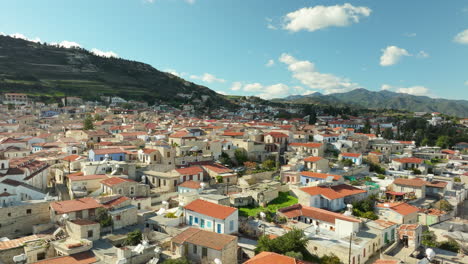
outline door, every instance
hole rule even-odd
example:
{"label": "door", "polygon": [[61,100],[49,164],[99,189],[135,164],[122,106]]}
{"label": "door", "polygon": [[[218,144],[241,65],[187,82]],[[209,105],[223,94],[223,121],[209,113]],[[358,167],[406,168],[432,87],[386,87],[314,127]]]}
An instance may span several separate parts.
{"label": "door", "polygon": [[221,233],[221,224],[217,224],[217,233]]}
{"label": "door", "polygon": [[203,247],[202,250],[202,258],[205,257],[207,257],[207,248]]}
{"label": "door", "polygon": [[193,221],[193,216],[189,216],[189,225],[192,225]]}
{"label": "door", "polygon": [[200,219],[200,227],[203,228],[205,227],[205,220],[204,219]]}

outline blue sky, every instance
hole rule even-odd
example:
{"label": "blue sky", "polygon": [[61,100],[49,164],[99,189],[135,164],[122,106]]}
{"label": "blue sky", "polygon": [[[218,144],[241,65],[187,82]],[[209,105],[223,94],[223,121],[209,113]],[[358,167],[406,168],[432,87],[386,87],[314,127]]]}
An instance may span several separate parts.
{"label": "blue sky", "polygon": [[375,91],[387,89],[392,91],[454,99],[468,99],[468,1],[462,0],[441,1],[437,0],[393,0],[389,1],[363,0],[358,1],[302,0],[95,0],[66,1],[60,0],[36,1],[17,0],[1,2],[0,7],[0,33],[51,43],[61,43],[65,46],[78,45],[104,56],[116,56],[148,63],[160,70],[173,72],[188,80],[207,86],[218,92],[229,94],[256,95],[266,98],[281,97],[292,94],[325,93],[344,92],[360,87]]}

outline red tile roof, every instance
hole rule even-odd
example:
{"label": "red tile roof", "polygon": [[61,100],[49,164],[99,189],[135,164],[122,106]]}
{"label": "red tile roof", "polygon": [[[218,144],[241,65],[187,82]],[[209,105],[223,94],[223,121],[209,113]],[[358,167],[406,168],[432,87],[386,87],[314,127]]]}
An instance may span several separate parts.
{"label": "red tile roof", "polygon": [[300,173],[303,176],[316,178],[325,179],[330,176],[333,176],[333,180],[337,181],[341,179],[343,177],[340,175],[334,175],[330,174],[322,173],[308,171],[304,171]]}
{"label": "red tile roof", "polygon": [[357,194],[364,193],[367,191],[345,184],[342,184],[338,185],[329,187],[323,186],[317,186],[301,188],[300,190],[301,190],[311,195],[321,195],[327,198],[332,200],[335,199],[343,198],[347,196],[355,195]]}
{"label": "red tile roof", "polygon": [[234,132],[224,131],[223,136],[243,136],[244,134],[244,132]]}
{"label": "red tile roof", "polygon": [[310,143],[290,143],[289,146],[298,147],[317,148],[318,148],[322,146],[324,144],[320,143],[308,142]]}
{"label": "red tile roof", "polygon": [[424,180],[418,178],[410,179],[398,178],[393,181],[393,184],[399,185],[403,185],[415,187],[421,187],[427,184],[426,183]]}
{"label": "red tile roof", "polygon": [[287,256],[272,252],[268,252],[264,251],[243,263],[244,264],[297,264],[311,264],[313,263],[309,262],[297,259]]}
{"label": "red tile roof", "polygon": [[190,181],[186,181],[178,185],[179,187],[183,187],[193,189],[197,189],[201,188],[201,184],[200,182],[192,181],[188,180]]}
{"label": "red tile roof", "polygon": [[53,210],[59,214],[69,213],[72,212],[98,208],[103,206],[100,204],[94,199],[90,197],[86,197],[79,199],[71,200],[56,202],[52,202],[50,205]]}
{"label": "red tile roof", "polygon": [[412,213],[418,212],[419,210],[418,208],[409,204],[403,202],[401,203],[385,203],[377,204],[377,207],[382,208],[389,208],[389,209],[394,211],[401,215],[408,215]]}
{"label": "red tile roof", "polygon": [[117,177],[111,177],[111,178],[101,181],[101,183],[105,185],[110,187],[126,182],[135,182],[135,181],[130,179]]}
{"label": "red tile roof", "polygon": [[176,171],[182,175],[196,175],[203,172],[203,169],[199,166],[190,166],[192,167],[181,168],[175,169]]}
{"label": "red tile roof", "polygon": [[103,207],[108,208],[112,208],[126,201],[130,200],[130,198],[123,196],[121,196],[117,198],[112,200],[105,203],[103,203]]}
{"label": "red tile roof", "polygon": [[32,263],[35,264],[65,264],[63,263],[70,264],[88,264],[97,263],[98,259],[96,258],[92,252],[88,251],[84,252],[83,252],[67,256],[63,256],[51,258],[35,262]]}
{"label": "red tile roof", "polygon": [[93,150],[94,154],[97,155],[114,154],[120,153],[124,153],[124,150],[123,150],[119,148],[106,148],[104,149],[97,149]]}
{"label": "red tile roof", "polygon": [[0,241],[0,250],[10,249],[19,247],[23,245],[23,243],[34,240],[36,240],[42,237],[45,237],[45,235],[41,235],[40,234],[36,235],[26,236],[20,238],[4,241]]}
{"label": "red tile roof", "polygon": [[219,219],[224,219],[233,214],[233,213],[237,213],[237,209],[232,207],[217,204],[206,201],[204,200],[198,199],[183,207],[187,210],[193,211],[204,215]]}
{"label": "red tile roof", "polygon": [[280,132],[270,132],[266,134],[265,133],[265,137],[267,135],[269,135],[275,138],[285,138],[289,137],[288,135]]}
{"label": "red tile roof", "polygon": [[170,240],[174,243],[181,244],[185,242],[199,246],[205,247],[220,251],[233,241],[237,239],[237,237],[230,235],[225,234],[221,234],[191,227],[190,227],[174,237]]}
{"label": "red tile roof", "polygon": [[204,168],[208,170],[213,171],[213,172],[221,174],[222,173],[228,173],[233,172],[233,170],[219,164],[211,164],[209,165],[203,165],[203,169]]}
{"label": "red tile roof", "polygon": [[304,161],[309,162],[316,162],[323,159],[321,158],[323,157],[317,157],[311,156],[306,158],[305,157]]}
{"label": "red tile roof", "polygon": [[361,156],[363,154],[357,153],[341,153],[341,156],[348,157],[352,157],[357,158]]}
{"label": "red tile roof", "polygon": [[409,163],[422,164],[424,160],[419,158],[414,158],[409,157],[405,158],[394,159],[392,160],[400,163]]}
{"label": "red tile roof", "polygon": [[330,223],[335,224],[336,219],[338,219],[350,222],[361,222],[360,220],[350,216],[346,216],[342,214],[333,212],[319,208],[304,206],[300,204],[296,204],[291,206],[279,209],[278,211],[284,215],[289,218],[294,218],[300,216],[304,216],[326,222]]}
{"label": "red tile roof", "polygon": [[383,259],[378,259],[374,262],[372,263],[375,264],[396,264],[400,263],[400,260]]}

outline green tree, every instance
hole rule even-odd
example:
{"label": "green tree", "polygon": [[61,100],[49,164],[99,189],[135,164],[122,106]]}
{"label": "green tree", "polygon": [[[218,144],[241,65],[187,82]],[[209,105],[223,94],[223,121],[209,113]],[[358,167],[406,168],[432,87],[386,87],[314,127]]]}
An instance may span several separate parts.
{"label": "green tree", "polygon": [[447,250],[453,252],[458,253],[460,249],[460,245],[453,239],[449,238],[447,241],[440,242],[438,246],[438,248],[445,250]]}
{"label": "green tree", "polygon": [[274,160],[268,159],[263,162],[262,163],[262,167],[263,169],[272,170],[275,168],[275,164],[276,165]]}
{"label": "green tree", "polygon": [[222,164],[226,164],[227,165],[232,166],[232,161],[227,153],[223,152],[222,152],[220,157],[220,161]]}
{"label": "green tree", "polygon": [[422,237],[421,244],[427,247],[437,247],[437,240],[436,235],[432,232],[427,230],[422,233]]}
{"label": "green tree", "polygon": [[91,115],[87,115],[84,120],[83,123],[83,130],[90,130],[94,129],[93,118],[92,119]]}
{"label": "green tree", "polygon": [[450,144],[450,140],[448,136],[444,135],[438,137],[436,142],[436,146],[443,148],[448,148]]}
{"label": "green tree", "polygon": [[388,139],[393,139],[393,137],[394,137],[392,128],[386,128],[385,130],[384,128],[383,135],[382,134],[383,138]]}
{"label": "green tree", "polygon": [[125,245],[129,245],[133,246],[137,245],[141,242],[142,238],[142,234],[141,230],[137,229],[133,231],[128,233],[127,236],[127,237],[124,242]]}
{"label": "green tree", "polygon": [[302,230],[295,228],[290,231],[279,237],[272,239],[270,239],[265,235],[261,237],[258,241],[257,247],[255,249],[256,254],[265,251],[273,252],[281,254],[284,254],[288,252],[303,252],[306,250],[305,248],[308,242],[307,238]]}
{"label": "green tree", "polygon": [[362,129],[362,132],[365,133],[370,133],[371,128],[371,124],[369,119],[366,119],[364,126]]}
{"label": "green tree", "polygon": [[288,252],[287,252],[283,255],[291,257],[296,259],[303,260],[303,254],[301,252],[297,252],[292,251]]}
{"label": "green tree", "polygon": [[320,261],[321,264],[342,264],[342,263],[338,257],[336,255],[332,254],[330,255],[326,255],[321,258]]}
{"label": "green tree", "polygon": [[97,208],[96,211],[96,221],[100,223],[101,227],[107,227],[112,225],[113,223],[112,218],[108,212],[108,210],[104,208]]}
{"label": "green tree", "polygon": [[238,149],[235,150],[234,155],[238,165],[245,163],[244,162],[248,161],[248,157],[246,151],[243,149],[238,148]]}
{"label": "green tree", "polygon": [[426,146],[430,145],[429,139],[426,137],[424,137],[421,142],[420,145],[422,146]]}

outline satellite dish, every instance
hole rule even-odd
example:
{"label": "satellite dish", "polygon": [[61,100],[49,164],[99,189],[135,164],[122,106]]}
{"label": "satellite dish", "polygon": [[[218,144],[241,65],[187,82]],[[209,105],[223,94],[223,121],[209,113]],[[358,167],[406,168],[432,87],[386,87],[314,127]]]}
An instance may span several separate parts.
{"label": "satellite dish", "polygon": [[204,189],[206,185],[207,184],[203,182],[201,183],[200,184],[201,188]]}
{"label": "satellite dish", "polygon": [[16,263],[21,263],[26,261],[27,259],[26,255],[24,253],[13,257],[13,261]]}
{"label": "satellite dish", "polygon": [[216,258],[215,257],[214,262],[216,264],[222,264],[222,261],[220,259]]}
{"label": "satellite dish", "polygon": [[67,214],[63,214],[62,217],[63,220],[68,220],[69,219],[69,215]]}
{"label": "satellite dish", "polygon": [[427,248],[425,252],[428,259],[431,260],[435,257],[436,254],[432,248]]}
{"label": "satellite dish", "polygon": [[169,203],[166,201],[162,201],[162,204],[167,205]]}
{"label": "satellite dish", "polygon": [[264,212],[260,212],[259,214],[261,219],[265,219],[266,215]]}

